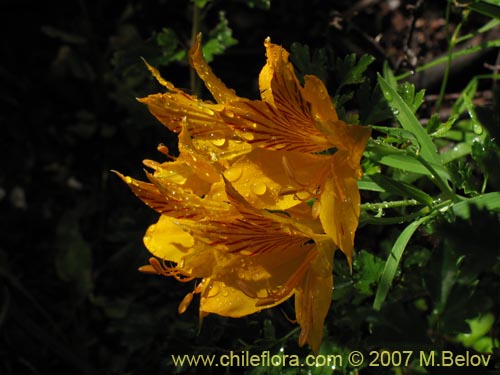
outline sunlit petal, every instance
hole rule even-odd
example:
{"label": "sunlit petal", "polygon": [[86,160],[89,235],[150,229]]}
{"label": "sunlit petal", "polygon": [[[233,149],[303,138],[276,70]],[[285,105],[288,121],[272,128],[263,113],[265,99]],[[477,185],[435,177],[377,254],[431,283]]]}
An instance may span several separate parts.
{"label": "sunlit petal", "polygon": [[203,56],[201,45],[201,34],[198,34],[192,47],[189,53],[190,62],[200,78],[204,81],[207,88],[211,93],[216,101],[219,103],[224,103],[238,99],[234,91],[234,90],[227,88],[225,84],[218,78],[215,75],[205,60]]}
{"label": "sunlit petal", "polygon": [[152,224],[148,229],[144,237],[144,243],[146,247],[152,254],[161,259],[177,263],[180,263],[187,253],[190,248],[194,245],[194,241],[193,237],[182,229],[179,225],[175,223],[173,219],[165,215],[161,215],[159,220],[156,224]]}
{"label": "sunlit petal", "polygon": [[344,152],[340,151],[332,157],[332,173],[326,180],[323,186],[320,201],[320,219],[327,236],[328,234],[346,256],[351,266],[355,232],[358,225],[360,208],[360,198],[356,175],[357,171],[351,169],[344,159],[346,156]]}
{"label": "sunlit petal", "polygon": [[299,338],[299,345],[309,344],[314,352],[317,353],[322,340],[324,321],[329,310],[332,297],[333,285],[333,261],[334,245],[330,242],[326,241],[318,243],[318,256],[312,260],[309,268],[295,294],[295,303],[296,317],[297,321],[301,327],[301,332]]}

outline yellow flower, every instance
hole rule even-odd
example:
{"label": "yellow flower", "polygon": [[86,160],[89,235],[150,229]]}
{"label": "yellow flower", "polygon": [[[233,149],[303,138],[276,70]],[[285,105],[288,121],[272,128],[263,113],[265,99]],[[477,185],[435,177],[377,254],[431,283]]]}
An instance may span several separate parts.
{"label": "yellow flower", "polygon": [[335,109],[322,82],[314,76],[306,76],[304,87],[300,84],[284,49],[266,40],[267,62],[259,76],[261,100],[251,100],[239,97],[216,77],[204,59],[201,50],[201,41],[199,36],[189,55],[191,63],[217,102],[204,101],[184,92],[162,78],[157,70],[147,64],[152,73],[168,91],[140,99],[160,122],[179,135],[179,157],[163,163],[144,161],[155,173],[147,173],[148,183],[120,175],[138,197],[161,214],[159,221],[148,229],[144,238],[145,245],[154,256],[142,271],[171,276],[181,281],[201,280],[179,305],[179,312],[184,312],[196,294],[200,294],[200,319],[210,313],[231,317],[241,317],[279,304],[295,295],[296,319],[301,328],[299,345],[308,343],[316,353],[321,342],[324,321],[330,306],[333,283],[333,256],[336,246],[342,250],[351,264],[354,236],[358,223],[360,199],[356,181],[361,175],[360,160],[370,133],[367,127],[349,125],[338,119]]}
{"label": "yellow flower", "polygon": [[[301,85],[296,76],[292,65],[288,60],[288,52],[281,47],[273,44],[267,38],[265,45],[267,52],[267,62],[259,77],[259,83],[262,100],[249,100],[231,101],[220,114],[224,120],[241,137],[254,146],[269,150],[287,151],[286,155],[270,152],[266,157],[266,163],[273,165],[282,165],[281,175],[285,174],[288,178],[288,192],[305,199],[317,198],[316,208],[325,231],[345,254],[351,265],[354,242],[354,234],[358,224],[360,199],[356,181],[361,175],[360,160],[370,134],[368,127],[347,124],[339,119],[324,84],[317,77],[309,75],[304,76],[305,85]],[[273,177],[278,178],[279,174],[275,173]],[[309,160],[315,155],[315,160]]]}

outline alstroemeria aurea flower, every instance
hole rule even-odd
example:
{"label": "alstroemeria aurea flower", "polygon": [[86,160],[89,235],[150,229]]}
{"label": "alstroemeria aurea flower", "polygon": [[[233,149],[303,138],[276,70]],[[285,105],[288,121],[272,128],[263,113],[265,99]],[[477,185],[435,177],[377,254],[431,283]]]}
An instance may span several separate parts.
{"label": "alstroemeria aurea flower", "polygon": [[229,181],[224,179],[226,198],[223,202],[217,197],[200,197],[170,182],[157,180],[153,175],[147,175],[153,183],[146,183],[122,176],[136,194],[150,206],[163,213],[158,222],[149,228],[144,238],[145,246],[158,258],[175,264],[162,264],[152,257],[150,265],[142,267],[142,271],[176,277],[179,281],[202,280],[178,307],[180,312],[184,312],[195,294],[200,294],[200,319],[210,313],[231,317],[242,317],[279,304],[294,295],[298,322],[301,327],[299,345],[307,343],[317,352],[322,338],[324,321],[330,305],[333,281],[332,273],[335,244],[327,235],[313,232],[321,225],[310,225],[315,222],[308,211],[293,209],[283,214],[275,213],[253,207],[236,191]]}
{"label": "alstroemeria aurea flower", "polygon": [[[301,85],[288,58],[288,52],[266,39],[267,62],[258,77],[262,100],[253,100],[231,101],[221,113],[226,123],[241,137],[251,144],[264,149],[286,151],[289,156],[282,156],[277,153],[269,153],[268,164],[283,164],[283,172],[288,175],[290,187],[289,193],[305,195],[306,199],[316,198],[317,210],[325,231],[345,254],[351,265],[354,242],[354,234],[358,224],[360,200],[356,180],[361,177],[360,160],[370,134],[368,126],[349,125],[339,119],[323,82],[314,76],[308,75],[304,77],[305,85]],[[309,162],[316,168],[305,168],[299,163],[306,156],[315,155],[318,160]],[[296,176],[298,169],[309,174],[297,180]],[[301,153],[302,157],[291,158],[292,153]]]}
{"label": "alstroemeria aurea flower", "polygon": [[316,352],[321,342],[323,324],[331,302],[333,254],[337,246],[345,253],[350,264],[359,214],[360,198],[356,181],[361,175],[360,160],[370,133],[369,128],[345,123],[339,119],[324,84],[315,76],[305,76],[304,87],[300,84],[284,49],[266,40],[267,61],[259,77],[261,100],[251,100],[239,97],[216,77],[204,59],[199,36],[189,54],[191,63],[217,103],[205,101],[184,92],[162,78],[157,70],[148,65],[151,72],[168,91],[140,99],[160,122],[179,135],[179,157],[167,162],[144,161],[155,173],[147,173],[148,183],[121,176],[139,198],[161,214],[159,221],[148,229],[143,241],[154,257],[140,270],[174,277],[180,281],[201,280],[179,305],[179,312],[184,312],[195,294],[200,294],[200,318],[210,313],[233,317],[241,317],[279,304],[294,295],[296,318],[301,328],[299,344],[308,343]]}
{"label": "alstroemeria aurea flower", "polygon": [[[254,203],[262,208],[283,209],[297,204],[297,199],[316,200],[315,211],[319,216],[325,231],[345,254],[351,265],[355,233],[358,223],[360,198],[356,181],[361,177],[360,160],[370,134],[370,128],[357,125],[349,125],[339,119],[324,84],[317,77],[310,75],[304,76],[305,85],[301,85],[288,58],[288,52],[268,39],[265,42],[267,61],[259,76],[261,100],[250,100],[239,97],[216,77],[204,59],[201,50],[200,37],[190,52],[191,63],[217,102],[216,104],[200,100],[181,91],[161,78],[157,72],[151,69],[160,82],[169,89],[168,93],[151,95],[141,100],[160,121],[172,130],[179,131],[181,122],[185,117],[194,142],[203,143],[214,160],[236,160],[236,165],[225,173],[238,176],[240,170],[256,169],[251,178],[257,183],[250,189],[245,178],[232,182],[239,191],[246,189],[246,194],[254,196]],[[283,151],[287,153],[265,153],[265,164],[273,168],[255,168],[255,162],[260,157],[252,154],[256,148],[277,151]],[[221,143],[226,139],[223,150],[212,145],[207,149],[208,142]],[[267,197],[256,197],[254,193],[265,190]],[[295,177],[299,172],[303,175],[300,180]],[[242,145],[252,145],[253,149],[246,148]]]}

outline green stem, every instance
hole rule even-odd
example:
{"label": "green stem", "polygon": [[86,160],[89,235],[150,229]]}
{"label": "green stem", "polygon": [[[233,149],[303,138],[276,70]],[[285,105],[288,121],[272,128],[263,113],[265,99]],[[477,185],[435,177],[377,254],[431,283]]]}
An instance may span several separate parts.
{"label": "green stem", "polygon": [[414,199],[406,199],[408,200],[389,201],[373,203],[365,203],[360,205],[361,209],[364,210],[368,210],[375,211],[380,209],[384,209],[400,207],[406,207],[410,206],[421,205],[421,203]]}
{"label": "green stem", "polygon": [[[453,60],[453,51],[458,40],[458,35],[463,23],[463,21],[458,24],[451,37],[448,41],[449,45],[447,56],[447,64],[444,73],[443,79],[441,85],[439,95],[435,107],[435,112],[438,113],[444,97],[449,77],[449,73],[451,69],[451,65]],[[446,10],[446,34],[449,35],[449,20],[451,8],[451,2],[448,2]]]}
{"label": "green stem", "polygon": [[431,172],[430,179],[441,191],[446,197],[454,202],[458,201],[458,197],[445,180],[443,180],[430,163],[426,160],[420,155],[415,153],[411,154],[426,168]]}

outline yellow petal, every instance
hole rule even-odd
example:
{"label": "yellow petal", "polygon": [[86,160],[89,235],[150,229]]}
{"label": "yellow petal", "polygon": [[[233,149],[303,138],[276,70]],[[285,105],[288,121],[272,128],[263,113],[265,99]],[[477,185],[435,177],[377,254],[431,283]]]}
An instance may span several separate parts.
{"label": "yellow petal", "polygon": [[169,217],[167,216],[161,215],[159,221],[149,227],[143,240],[146,247],[152,254],[161,259],[177,263],[180,263],[187,252],[194,244],[194,240],[192,236],[186,232]]}
{"label": "yellow petal", "polygon": [[232,260],[226,263],[211,276],[213,283],[209,293],[202,294],[200,309],[207,313],[214,313],[225,316],[239,317],[254,313],[263,309],[278,305],[293,295],[295,288],[302,280],[312,260],[316,255],[316,251],[310,248],[300,248],[294,247],[285,252],[277,252],[266,254],[258,254],[254,256],[232,255]]}
{"label": "yellow petal", "polygon": [[[218,281],[212,281],[210,285],[205,290],[207,291],[202,294],[200,302],[200,315],[206,315],[209,313],[214,313],[223,316],[237,318],[245,316],[262,310],[264,307],[256,307],[256,299],[250,297],[240,290],[241,289],[226,285],[225,283]],[[283,302],[277,300],[273,306]]]}
{"label": "yellow petal", "polygon": [[207,88],[211,93],[216,101],[219,103],[223,103],[238,99],[234,91],[234,90],[227,88],[225,84],[220,79],[216,77],[207,63],[203,56],[201,45],[201,34],[198,34],[194,44],[189,52],[190,62],[200,78],[204,81]]}
{"label": "yellow petal", "polygon": [[333,286],[333,261],[334,245],[329,240],[318,244],[318,256],[312,260],[311,264],[300,285],[295,295],[295,303],[296,317],[297,321],[301,327],[301,332],[299,338],[299,345],[301,346],[307,342],[315,353],[317,353],[322,340],[324,321],[329,310],[331,302]]}
{"label": "yellow petal", "polygon": [[160,191],[157,186],[151,183],[148,183],[134,179],[128,176],[125,176],[120,173],[115,171],[115,172],[129,187],[135,195],[151,208],[155,210],[160,213],[171,213],[174,209],[171,204],[168,200]]}
{"label": "yellow petal", "polygon": [[172,83],[164,79],[156,68],[152,66],[144,59],[143,60],[143,61],[148,69],[159,83],[170,91],[178,91],[180,90],[176,89]]}
{"label": "yellow petal", "polygon": [[138,101],[147,105],[150,112],[164,125],[172,131],[179,133],[182,127],[182,122],[187,119],[189,131],[192,135],[203,135],[207,136],[216,130],[222,131],[226,131],[227,127],[221,120],[218,114],[223,108],[219,105],[205,102],[181,91],[148,95],[146,98],[139,98]]}
{"label": "yellow petal", "polygon": [[310,105],[304,96],[304,91],[295,74],[293,66],[288,60],[289,53],[281,47],[270,42],[269,37],[265,42],[267,61],[259,76],[259,83],[262,101],[244,101],[232,102],[223,114],[226,121],[237,130],[238,134],[252,144],[271,149],[295,150],[305,152],[317,152],[331,148],[327,138],[316,128]]}
{"label": "yellow petal", "polygon": [[202,179],[212,184],[220,180],[219,174],[215,167],[196,149],[191,141],[191,139],[188,128],[187,123],[183,122],[181,131],[179,135],[179,148],[180,156],[184,162],[189,165],[194,173]]}
{"label": "yellow petal", "polygon": [[332,101],[324,84],[318,77],[311,75],[307,75],[303,78],[305,82],[303,94],[305,99],[312,105],[312,112],[315,119],[321,122],[332,121],[338,120],[338,116]]}
{"label": "yellow petal", "polygon": [[352,257],[355,233],[358,225],[360,208],[360,198],[358,186],[356,180],[356,175],[357,171],[353,170],[345,160],[348,157],[344,151],[338,151],[332,158],[332,170],[331,174],[322,187],[322,191],[320,199],[320,219],[325,231],[346,256],[351,267],[352,265]]}

